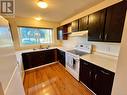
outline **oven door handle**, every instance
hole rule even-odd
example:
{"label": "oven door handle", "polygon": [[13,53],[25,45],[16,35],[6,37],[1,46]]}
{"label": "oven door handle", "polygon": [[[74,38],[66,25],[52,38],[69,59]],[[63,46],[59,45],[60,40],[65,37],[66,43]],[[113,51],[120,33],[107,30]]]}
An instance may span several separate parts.
{"label": "oven door handle", "polygon": [[76,61],[73,57],[73,65],[76,64]]}

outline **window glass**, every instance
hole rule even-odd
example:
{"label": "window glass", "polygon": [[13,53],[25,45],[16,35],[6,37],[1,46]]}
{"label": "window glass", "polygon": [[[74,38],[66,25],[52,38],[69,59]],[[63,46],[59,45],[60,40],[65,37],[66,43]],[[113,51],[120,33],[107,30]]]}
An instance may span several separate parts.
{"label": "window glass", "polygon": [[24,45],[41,44],[45,44],[52,43],[52,38],[53,30],[51,29],[37,28],[23,27],[19,27],[19,30],[20,34],[19,32],[20,36],[21,44]]}
{"label": "window glass", "polygon": [[0,26],[0,47],[6,47],[13,46],[13,43],[10,29],[8,26]]}

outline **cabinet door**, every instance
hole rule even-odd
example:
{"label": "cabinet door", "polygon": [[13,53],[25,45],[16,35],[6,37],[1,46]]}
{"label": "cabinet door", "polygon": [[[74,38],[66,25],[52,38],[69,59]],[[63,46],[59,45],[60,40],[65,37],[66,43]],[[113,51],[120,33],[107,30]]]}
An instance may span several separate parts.
{"label": "cabinet door", "polygon": [[67,40],[68,38],[68,30],[69,24],[67,24],[63,26],[63,40]]}
{"label": "cabinet door", "polygon": [[61,64],[65,67],[65,52],[64,51],[60,51],[60,56],[61,56],[60,60]]}
{"label": "cabinet door", "polygon": [[84,17],[79,19],[79,31],[87,30],[88,28],[88,16]]}
{"label": "cabinet door", "polygon": [[62,27],[58,27],[57,30],[57,40],[62,40],[63,38],[63,28]]}
{"label": "cabinet door", "polygon": [[23,53],[22,55],[23,59],[23,63],[25,71],[27,69],[28,69],[43,65],[53,62],[57,61],[56,60],[55,57],[56,59],[55,53],[55,49],[50,50],[38,51],[37,52]]}
{"label": "cabinet door", "polygon": [[[32,52],[30,55],[30,57],[29,61],[30,59],[30,64],[32,64],[32,68],[43,65],[42,61],[43,63],[41,56],[41,52],[39,51],[37,52]],[[43,58],[43,60],[44,60],[44,59]]]}
{"label": "cabinet door", "polygon": [[29,53],[22,53],[22,58],[23,62],[24,70],[31,68],[32,68],[31,59],[31,54]]}
{"label": "cabinet door", "polygon": [[31,62],[34,68],[35,67],[43,65],[54,62],[55,60],[55,53],[54,49],[50,50],[46,50],[37,52],[34,52],[33,56],[32,54],[32,57],[31,61],[33,62]]}
{"label": "cabinet door", "polygon": [[92,90],[98,95],[111,95],[112,85],[113,85],[114,73],[110,72],[106,70],[101,69],[99,70],[97,69],[94,73],[94,77],[92,78],[94,78],[92,82]]}
{"label": "cabinet door", "polygon": [[58,27],[57,30],[57,40],[67,40],[68,38],[68,33],[67,35],[68,29],[68,25],[63,25],[65,26]]}
{"label": "cabinet door", "polygon": [[80,81],[84,83],[85,85],[91,89],[91,83],[92,75],[92,71],[91,67],[89,63],[84,61],[85,60],[80,60],[80,73],[79,77]]}
{"label": "cabinet door", "polygon": [[121,42],[121,39],[123,31],[124,24],[126,12],[126,7],[125,2],[121,2],[119,3],[107,8],[106,25],[105,23],[105,35],[104,40],[108,42]]}
{"label": "cabinet door", "polygon": [[41,65],[42,64],[41,53],[40,51],[36,52],[31,52],[22,54],[23,58],[24,69],[26,70],[27,69],[33,68]]}
{"label": "cabinet door", "polygon": [[53,50],[46,50],[41,52],[42,58],[40,59],[44,59],[42,61],[43,65],[49,63],[55,62],[55,49],[51,49]]}
{"label": "cabinet door", "polygon": [[88,40],[91,41],[102,41],[103,39],[104,33],[103,35],[105,21],[106,11],[106,9],[102,9],[104,10],[101,10],[90,15],[89,14],[89,18],[88,33]]}
{"label": "cabinet door", "polygon": [[79,20],[74,20],[76,21],[73,21],[71,25],[72,29],[72,32],[78,32],[79,30]]}
{"label": "cabinet door", "polygon": [[65,67],[65,59],[66,61],[65,56],[65,52],[60,50],[58,50],[58,59],[61,64]]}

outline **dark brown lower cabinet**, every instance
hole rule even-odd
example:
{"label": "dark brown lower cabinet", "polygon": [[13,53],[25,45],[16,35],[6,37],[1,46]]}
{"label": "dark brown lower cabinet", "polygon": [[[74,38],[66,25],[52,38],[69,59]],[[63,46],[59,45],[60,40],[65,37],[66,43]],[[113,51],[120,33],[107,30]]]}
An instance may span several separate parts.
{"label": "dark brown lower cabinet", "polygon": [[82,82],[95,93],[98,95],[111,95],[111,93],[114,77],[114,73],[110,71],[104,69],[100,67],[94,65],[90,63],[83,60],[80,60],[80,81]]}
{"label": "dark brown lower cabinet", "polygon": [[111,72],[104,70],[100,68],[96,68],[99,70],[94,71],[93,82],[92,80],[93,85],[92,86],[92,90],[96,93],[98,94],[96,95],[111,95],[112,86],[114,77],[114,74]]}
{"label": "dark brown lower cabinet", "polygon": [[91,89],[92,88],[91,86],[91,82],[92,80],[91,81],[92,77],[91,79],[92,75],[91,76],[92,72],[91,67],[89,63],[85,62],[82,60],[81,59],[80,70],[80,81],[84,83],[85,85]]}
{"label": "dark brown lower cabinet", "polygon": [[65,56],[65,52],[61,50],[57,49],[57,54],[58,60],[65,68],[65,59],[66,61]]}
{"label": "dark brown lower cabinet", "polygon": [[43,65],[53,62],[57,61],[56,60],[56,49],[52,49],[50,50],[38,51],[34,52],[24,53],[22,55],[24,68],[25,70],[28,69]]}

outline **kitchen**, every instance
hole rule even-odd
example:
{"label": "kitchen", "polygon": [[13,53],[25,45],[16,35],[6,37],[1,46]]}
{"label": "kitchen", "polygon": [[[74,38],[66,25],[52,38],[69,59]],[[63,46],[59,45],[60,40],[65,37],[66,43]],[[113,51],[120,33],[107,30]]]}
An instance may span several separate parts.
{"label": "kitchen", "polygon": [[[0,27],[0,66],[0,95],[126,95],[126,81],[127,77],[125,76],[126,68],[126,40],[126,32],[127,28],[126,11],[127,5],[126,0],[96,0],[90,1],[84,0],[77,0],[73,2],[72,6],[64,6],[72,1],[57,1],[57,0],[50,2],[50,0],[43,0],[49,3],[48,4],[45,9],[39,8],[38,3],[42,1],[36,0],[24,2],[20,0],[16,0],[15,3],[16,13],[14,17],[6,16],[2,14],[0,17],[1,22]],[[37,13],[39,14],[38,18],[30,18]],[[51,10],[50,8],[54,8],[52,4],[56,4],[56,9]],[[82,6],[74,6],[77,4]],[[71,10],[76,10],[75,12]],[[4,30],[6,32],[4,35]],[[25,6],[22,8],[20,7]],[[34,10],[36,11],[29,11]]]}

